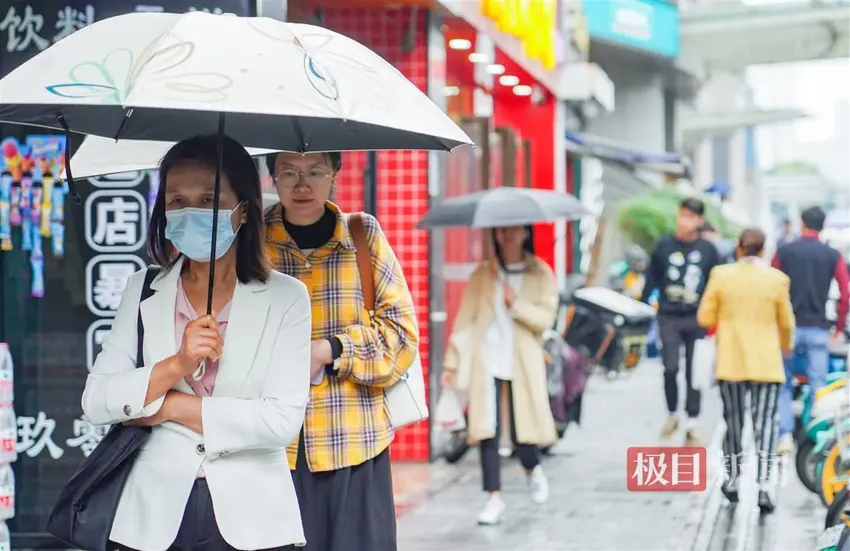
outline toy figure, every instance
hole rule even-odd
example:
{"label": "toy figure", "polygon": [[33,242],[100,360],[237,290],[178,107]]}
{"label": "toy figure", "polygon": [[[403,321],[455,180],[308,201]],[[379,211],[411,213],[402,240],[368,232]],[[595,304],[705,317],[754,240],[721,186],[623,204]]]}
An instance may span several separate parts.
{"label": "toy figure", "polygon": [[23,168],[23,160],[17,140],[13,138],[8,138],[0,142],[0,147],[7,170],[10,174],[12,179],[11,185],[10,206],[10,224],[13,226],[20,226],[21,222],[20,204],[21,194],[20,188]]}
{"label": "toy figure", "polygon": [[11,226],[10,210],[12,182],[12,175],[4,169],[0,175],[0,250],[8,251],[13,249]]}

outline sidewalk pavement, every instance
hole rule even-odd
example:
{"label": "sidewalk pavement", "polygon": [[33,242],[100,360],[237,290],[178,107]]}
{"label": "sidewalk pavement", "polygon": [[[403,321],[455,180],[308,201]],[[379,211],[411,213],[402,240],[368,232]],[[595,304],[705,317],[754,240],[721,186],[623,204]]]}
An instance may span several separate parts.
{"label": "sidewalk pavement", "polygon": [[[634,372],[613,381],[592,377],[585,397],[582,427],[572,426],[552,457],[545,459],[544,469],[549,479],[551,494],[547,505],[537,506],[530,500],[524,475],[514,460],[503,461],[503,495],[508,507],[503,523],[493,527],[477,527],[476,518],[487,497],[481,492],[476,450],[472,450],[458,465],[448,466],[443,463],[421,467],[415,483],[408,484],[401,468],[396,471],[396,481],[419,489],[399,492],[397,498],[399,551],[479,550],[498,551],[576,551],[689,550],[702,520],[707,497],[712,491],[696,493],[643,493],[627,491],[626,451],[629,446],[659,446],[658,434],[665,417],[661,366],[656,361],[646,361]],[[703,436],[710,441],[722,417],[715,391],[703,403]],[[666,445],[681,445],[685,434],[681,434]]]}

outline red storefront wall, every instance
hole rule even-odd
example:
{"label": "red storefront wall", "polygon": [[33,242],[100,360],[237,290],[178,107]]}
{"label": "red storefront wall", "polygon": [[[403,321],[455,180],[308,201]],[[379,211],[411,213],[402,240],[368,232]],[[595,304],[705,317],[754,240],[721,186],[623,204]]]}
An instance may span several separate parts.
{"label": "red storefront wall", "polygon": [[[494,126],[512,128],[522,139],[531,141],[531,187],[542,189],[555,189],[555,135],[556,99],[546,91],[543,100],[537,104],[528,96],[515,96],[510,89],[496,83],[494,87],[493,118]],[[555,248],[559,242],[563,242],[565,235],[556,240],[554,224],[538,224],[534,230],[536,254],[548,263],[554,268]],[[522,84],[533,85],[535,80],[508,56],[497,50],[496,55],[496,63],[504,65],[506,74],[518,76]]]}
{"label": "red storefront wall", "polygon": [[[428,233],[414,228],[428,208],[428,154],[424,152],[395,151],[377,153],[377,217],[404,270],[417,310],[420,334],[420,350],[427,386],[428,380],[428,304]],[[324,26],[353,38],[371,48],[391,63],[422,90],[427,92],[427,11],[421,10],[412,18],[411,9],[374,8],[335,8],[324,10]],[[346,153],[343,158],[343,168],[338,178],[336,198],[343,210],[351,212],[363,210],[365,153]],[[400,431],[390,449],[393,460],[410,461],[428,461],[430,442],[428,422],[423,422]],[[413,37],[411,50],[404,50],[405,39]]]}

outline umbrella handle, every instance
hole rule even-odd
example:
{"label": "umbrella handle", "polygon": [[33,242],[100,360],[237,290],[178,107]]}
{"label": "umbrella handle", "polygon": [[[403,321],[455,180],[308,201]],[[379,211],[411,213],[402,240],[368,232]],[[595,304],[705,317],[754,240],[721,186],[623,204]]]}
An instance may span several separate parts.
{"label": "umbrella handle", "polygon": [[199,362],[198,368],[192,373],[192,381],[200,381],[205,375],[207,359],[205,358]]}

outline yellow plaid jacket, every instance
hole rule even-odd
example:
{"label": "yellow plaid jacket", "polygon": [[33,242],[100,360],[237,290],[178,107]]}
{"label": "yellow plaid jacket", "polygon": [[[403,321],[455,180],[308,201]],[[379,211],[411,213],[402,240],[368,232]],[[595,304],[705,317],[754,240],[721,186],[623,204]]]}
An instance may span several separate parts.
{"label": "yellow plaid jacket", "polygon": [[[412,298],[400,265],[376,219],[367,215],[362,216],[371,252],[373,273],[375,278],[375,310],[372,320],[365,309],[356,259],[356,249],[348,228],[347,218],[334,203],[327,206],[337,214],[336,228],[330,241],[307,256],[297,247],[284,228],[281,204],[266,213],[266,248],[274,268],[303,282],[310,290],[312,305],[312,336],[313,340],[337,337],[343,345],[335,377],[325,376],[320,384],[312,385],[303,427],[307,461],[312,472],[330,471],[360,464],[378,455],[388,447],[394,436],[384,391],[399,380],[413,363],[418,347],[418,331]],[[294,470],[298,449],[298,438],[287,447],[290,466]]]}

